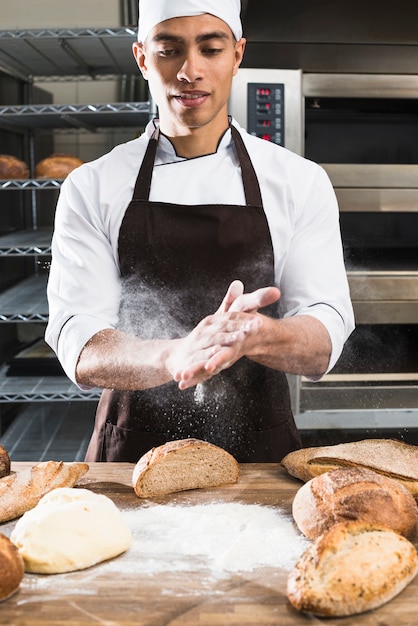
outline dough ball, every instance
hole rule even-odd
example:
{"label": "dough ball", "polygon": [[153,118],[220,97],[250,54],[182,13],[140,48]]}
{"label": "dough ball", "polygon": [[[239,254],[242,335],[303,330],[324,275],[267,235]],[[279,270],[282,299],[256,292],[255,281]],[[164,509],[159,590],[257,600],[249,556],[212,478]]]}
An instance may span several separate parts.
{"label": "dough ball", "polygon": [[132,535],[119,510],[110,498],[85,489],[57,488],[44,496],[35,508],[27,512],[19,519],[11,536],[11,540],[17,547],[23,559],[26,572],[49,574],[61,573],[84,569],[116,556],[128,550],[132,542]]}

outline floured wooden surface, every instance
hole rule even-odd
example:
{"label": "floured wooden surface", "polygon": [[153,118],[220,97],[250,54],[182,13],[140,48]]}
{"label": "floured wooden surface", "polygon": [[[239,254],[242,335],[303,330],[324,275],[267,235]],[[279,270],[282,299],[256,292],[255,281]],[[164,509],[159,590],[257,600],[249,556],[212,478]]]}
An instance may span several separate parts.
{"label": "floured wooden surface", "polygon": [[[238,484],[219,489],[198,490],[142,501],[136,497],[131,486],[132,464],[91,464],[89,471],[79,485],[112,498],[132,527],[135,541],[132,549],[120,557],[85,570],[68,574],[44,575],[26,574],[17,594],[0,605],[0,623],[12,626],[85,625],[120,626],[176,626],[180,625],[253,626],[322,623],[332,626],[342,620],[322,620],[299,615],[289,605],[286,596],[286,582],[288,570],[297,552],[303,548],[302,540],[294,530],[290,515],[292,500],[301,483],[290,477],[276,464],[250,464],[241,466],[241,477]],[[414,581],[399,597],[377,611],[344,619],[344,626],[395,624],[399,626],[415,626],[418,606],[418,582]],[[284,550],[277,557],[282,567],[271,566],[281,536]],[[9,535],[16,522],[0,525],[0,532]],[[260,542],[260,555],[249,554],[257,542]],[[12,469],[19,471],[29,463],[14,463]],[[264,526],[264,530],[257,529],[257,519]],[[236,542],[228,554],[228,544]],[[158,541],[163,534],[165,542]]]}

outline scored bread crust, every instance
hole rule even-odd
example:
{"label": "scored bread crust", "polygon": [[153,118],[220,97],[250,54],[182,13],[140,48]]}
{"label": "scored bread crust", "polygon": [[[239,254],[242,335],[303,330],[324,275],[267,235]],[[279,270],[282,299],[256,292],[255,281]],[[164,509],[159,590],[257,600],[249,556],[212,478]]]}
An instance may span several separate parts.
{"label": "scored bread crust", "polygon": [[410,541],[392,530],[381,526],[355,521],[335,525],[327,532],[321,535],[303,554],[288,577],[287,592],[288,599],[294,608],[299,611],[325,617],[347,616],[375,609],[389,601],[401,592],[416,576],[418,569],[418,559],[416,549]]}
{"label": "scored bread crust", "polygon": [[282,459],[281,464],[289,474],[305,482],[321,474],[340,467],[358,466],[367,468],[396,480],[405,486],[413,495],[418,497],[418,447],[398,440],[388,439],[369,439],[329,446],[304,448],[290,453]]}
{"label": "scored bread crust", "polygon": [[191,489],[215,487],[238,482],[240,472],[240,466],[233,456],[223,449],[211,443],[197,439],[190,438],[181,440],[171,441],[150,450],[139,459],[133,471],[132,482],[136,495],[141,498],[153,497]]}
{"label": "scored bread crust", "polygon": [[17,591],[24,576],[24,565],[23,560],[17,548],[8,537],[0,533],[0,601],[4,601]]}
{"label": "scored bread crust", "polygon": [[10,474],[11,466],[11,460],[7,450],[0,445],[0,478],[2,478],[9,475]]}
{"label": "scored bread crust", "polygon": [[89,469],[89,464],[79,462],[69,463],[50,461],[38,463],[31,467],[0,479],[0,522],[8,521],[16,518],[36,506],[41,498],[48,492],[60,487],[73,487]]}
{"label": "scored bread crust", "polygon": [[307,482],[297,491],[292,504],[292,513],[299,530],[310,539],[316,538],[336,523],[355,520],[383,525],[407,537],[416,536],[418,523],[418,506],[412,494],[399,482],[368,469],[357,467],[348,467],[334,470],[320,475]]}

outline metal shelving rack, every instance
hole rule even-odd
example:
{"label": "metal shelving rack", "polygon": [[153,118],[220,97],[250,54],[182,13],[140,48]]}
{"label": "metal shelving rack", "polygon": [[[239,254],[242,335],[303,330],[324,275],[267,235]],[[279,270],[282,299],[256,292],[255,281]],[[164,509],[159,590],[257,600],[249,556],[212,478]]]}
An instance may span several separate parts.
{"label": "metal shelving rack", "polygon": [[[139,74],[128,44],[135,40],[136,30],[132,27],[94,29],[45,29],[10,31],[0,31],[0,71],[25,82],[28,86],[29,99],[26,104],[0,107],[0,128],[26,136],[32,142],[34,133],[51,130],[57,131],[90,132],[113,128],[139,128],[145,126],[152,114],[152,105],[148,100],[139,102],[134,101],[98,104],[33,105],[30,101],[30,89],[33,82],[54,81],[94,81],[118,78],[122,91],[129,92]],[[0,191],[27,191],[31,193],[33,223],[31,228],[11,232],[0,237],[0,257],[17,256],[33,257],[44,270],[48,268],[51,251],[52,228],[38,228],[36,221],[36,194],[45,190],[59,190],[63,180],[29,178],[24,180],[0,180]],[[100,390],[81,391],[64,376],[29,376],[15,377],[7,376],[7,366],[0,367],[0,403],[6,403],[99,400]],[[35,270],[35,274],[0,294],[0,323],[48,322],[48,309],[46,295],[47,272]]]}
{"label": "metal shelving rack", "polygon": [[94,29],[90,28],[76,29],[54,29],[6,30],[0,31],[0,68],[7,73],[26,81],[31,81],[35,76],[39,82],[45,79],[72,80],[107,79],[111,76],[137,75],[137,69],[133,58],[129,50],[129,41],[134,41],[137,31],[131,26],[126,27]]}
{"label": "metal shelving rack", "polygon": [[94,132],[99,129],[144,126],[149,119],[150,103],[111,103],[99,104],[29,105],[0,107],[0,127],[17,132],[26,132],[30,130],[69,129],[79,128]]}

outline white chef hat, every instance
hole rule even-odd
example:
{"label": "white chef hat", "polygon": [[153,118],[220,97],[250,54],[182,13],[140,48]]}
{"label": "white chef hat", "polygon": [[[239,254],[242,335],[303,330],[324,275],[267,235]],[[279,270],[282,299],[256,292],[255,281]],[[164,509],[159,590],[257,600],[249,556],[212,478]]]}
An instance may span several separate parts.
{"label": "white chef hat", "polygon": [[242,39],[242,27],[240,17],[240,0],[139,0],[139,9],[138,42],[144,42],[152,28],[162,21],[177,17],[193,16],[208,13],[213,15],[219,18],[229,25],[233,33],[236,40]]}

